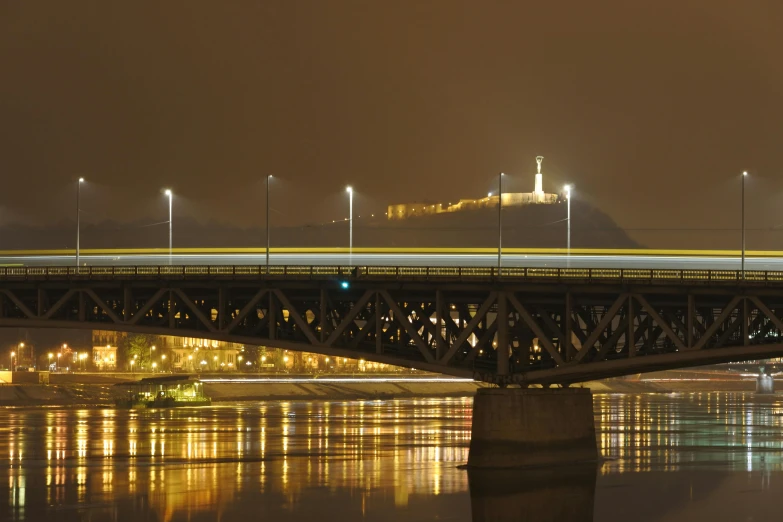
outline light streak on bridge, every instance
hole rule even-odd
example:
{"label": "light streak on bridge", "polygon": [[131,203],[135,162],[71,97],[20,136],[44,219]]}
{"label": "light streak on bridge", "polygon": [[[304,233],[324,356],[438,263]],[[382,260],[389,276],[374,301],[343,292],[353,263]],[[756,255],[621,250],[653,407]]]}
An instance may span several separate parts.
{"label": "light streak on bridge", "polygon": [[[695,269],[720,270],[738,270],[741,264],[740,252],[721,250],[616,250],[576,249],[568,256],[563,249],[504,249],[502,265],[506,267],[608,268]],[[347,249],[333,248],[317,249],[271,249],[270,263],[275,265],[400,266],[461,266],[488,267],[497,265],[497,249],[472,249],[354,248],[352,256]],[[80,256],[82,263],[89,266],[150,265],[192,265],[266,265],[266,253],[264,249],[227,249],[174,249],[170,260],[168,252],[160,249],[142,250],[134,249],[82,250]],[[0,265],[13,266],[67,266],[73,264],[74,254],[67,250],[30,250],[26,251],[0,251]],[[783,270],[783,253],[776,251],[752,251],[747,253],[746,270]]]}

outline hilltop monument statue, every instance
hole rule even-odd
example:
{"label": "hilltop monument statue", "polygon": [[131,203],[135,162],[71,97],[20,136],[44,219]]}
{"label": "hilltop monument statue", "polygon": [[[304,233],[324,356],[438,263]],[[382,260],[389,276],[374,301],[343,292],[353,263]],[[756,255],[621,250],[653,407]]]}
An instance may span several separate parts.
{"label": "hilltop monument statue", "polygon": [[537,166],[538,170],[535,176],[535,184],[534,193],[538,201],[542,200],[544,196],[543,187],[543,176],[541,172],[541,168],[544,157],[542,156],[537,156],[536,158]]}

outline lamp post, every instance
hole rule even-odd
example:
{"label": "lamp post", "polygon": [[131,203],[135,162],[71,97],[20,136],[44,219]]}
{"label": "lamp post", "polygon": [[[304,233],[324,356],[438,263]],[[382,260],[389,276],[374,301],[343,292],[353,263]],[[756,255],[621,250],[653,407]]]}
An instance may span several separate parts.
{"label": "lamp post", "polygon": [[156,346],[155,345],[151,345],[150,347],[150,351],[149,356],[150,362],[152,362],[152,352],[156,350]]}
{"label": "lamp post", "polygon": [[501,274],[502,246],[502,197],[503,193],[502,188],[502,181],[504,173],[500,172],[498,178],[498,186],[499,190],[498,195],[499,198],[498,203],[498,257],[497,261],[498,269],[498,276],[502,275]]}
{"label": "lamp post", "polygon": [[14,369],[14,358],[17,352],[11,351],[10,356],[10,364],[11,370],[13,373]]}
{"label": "lamp post", "polygon": [[165,190],[165,195],[168,196],[169,202],[169,221],[168,219],[169,227],[169,265],[172,265],[173,230],[172,214],[173,198],[173,194],[170,188]]}
{"label": "lamp post", "polygon": [[566,185],[564,188],[566,193],[567,209],[567,267],[569,267],[570,263],[571,234],[571,213],[570,209],[571,185]]}
{"label": "lamp post", "polygon": [[267,274],[269,273],[270,255],[270,208],[269,204],[270,192],[270,180],[273,176],[271,174],[266,177],[266,266]]}
{"label": "lamp post", "polygon": [[349,265],[353,264],[352,263],[352,257],[353,235],[353,191],[351,186],[347,186],[346,189],[349,195]]}
{"label": "lamp post", "polygon": [[161,371],[164,371],[164,364],[166,360],[166,356],[167,355],[163,354],[161,356]]}
{"label": "lamp post", "polygon": [[75,259],[77,268],[80,264],[80,191],[81,185],[84,181],[84,178],[80,177],[77,182],[76,209],[76,246]]}
{"label": "lamp post", "polygon": [[742,184],[741,195],[742,199],[741,210],[741,240],[742,244],[741,253],[741,279],[744,280],[745,278],[745,180],[747,176],[747,171],[743,171],[741,178]]}
{"label": "lamp post", "polygon": [[54,354],[50,352],[49,354],[48,352],[49,366],[48,370],[51,370],[52,361]]}
{"label": "lamp post", "polygon": [[57,354],[56,365],[55,370],[58,371],[59,371],[60,365],[60,359],[62,355],[61,351],[60,353]]}
{"label": "lamp post", "polygon": [[130,361],[130,365],[131,373],[133,373],[133,368],[135,363],[135,359],[131,359]]}

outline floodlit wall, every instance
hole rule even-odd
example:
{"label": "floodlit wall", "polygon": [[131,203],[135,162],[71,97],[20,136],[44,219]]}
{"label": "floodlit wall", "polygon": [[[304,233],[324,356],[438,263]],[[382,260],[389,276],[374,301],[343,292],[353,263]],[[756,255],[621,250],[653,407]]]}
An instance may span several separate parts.
{"label": "floodlit wall", "polygon": [[[406,203],[389,205],[387,211],[387,220],[399,220],[411,217],[478,209],[489,207],[497,207],[498,201],[498,195],[476,199],[462,199],[455,203],[447,203],[444,207],[444,203]],[[554,194],[533,192],[534,193],[503,193],[502,198],[502,203],[504,207],[529,205],[534,204],[553,204],[558,202],[558,195]]]}

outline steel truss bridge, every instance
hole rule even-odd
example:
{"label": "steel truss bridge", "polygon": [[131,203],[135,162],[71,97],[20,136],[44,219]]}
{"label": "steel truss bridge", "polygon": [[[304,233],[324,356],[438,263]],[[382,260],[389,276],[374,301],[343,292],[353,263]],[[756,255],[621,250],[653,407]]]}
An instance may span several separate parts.
{"label": "steel truss bridge", "polygon": [[0,326],[98,329],[195,337],[313,352],[331,356],[357,358],[503,384],[564,384],[640,372],[733,361],[754,360],[783,355],[783,272],[684,270],[451,267],[221,266],[180,266],[0,267]]}

